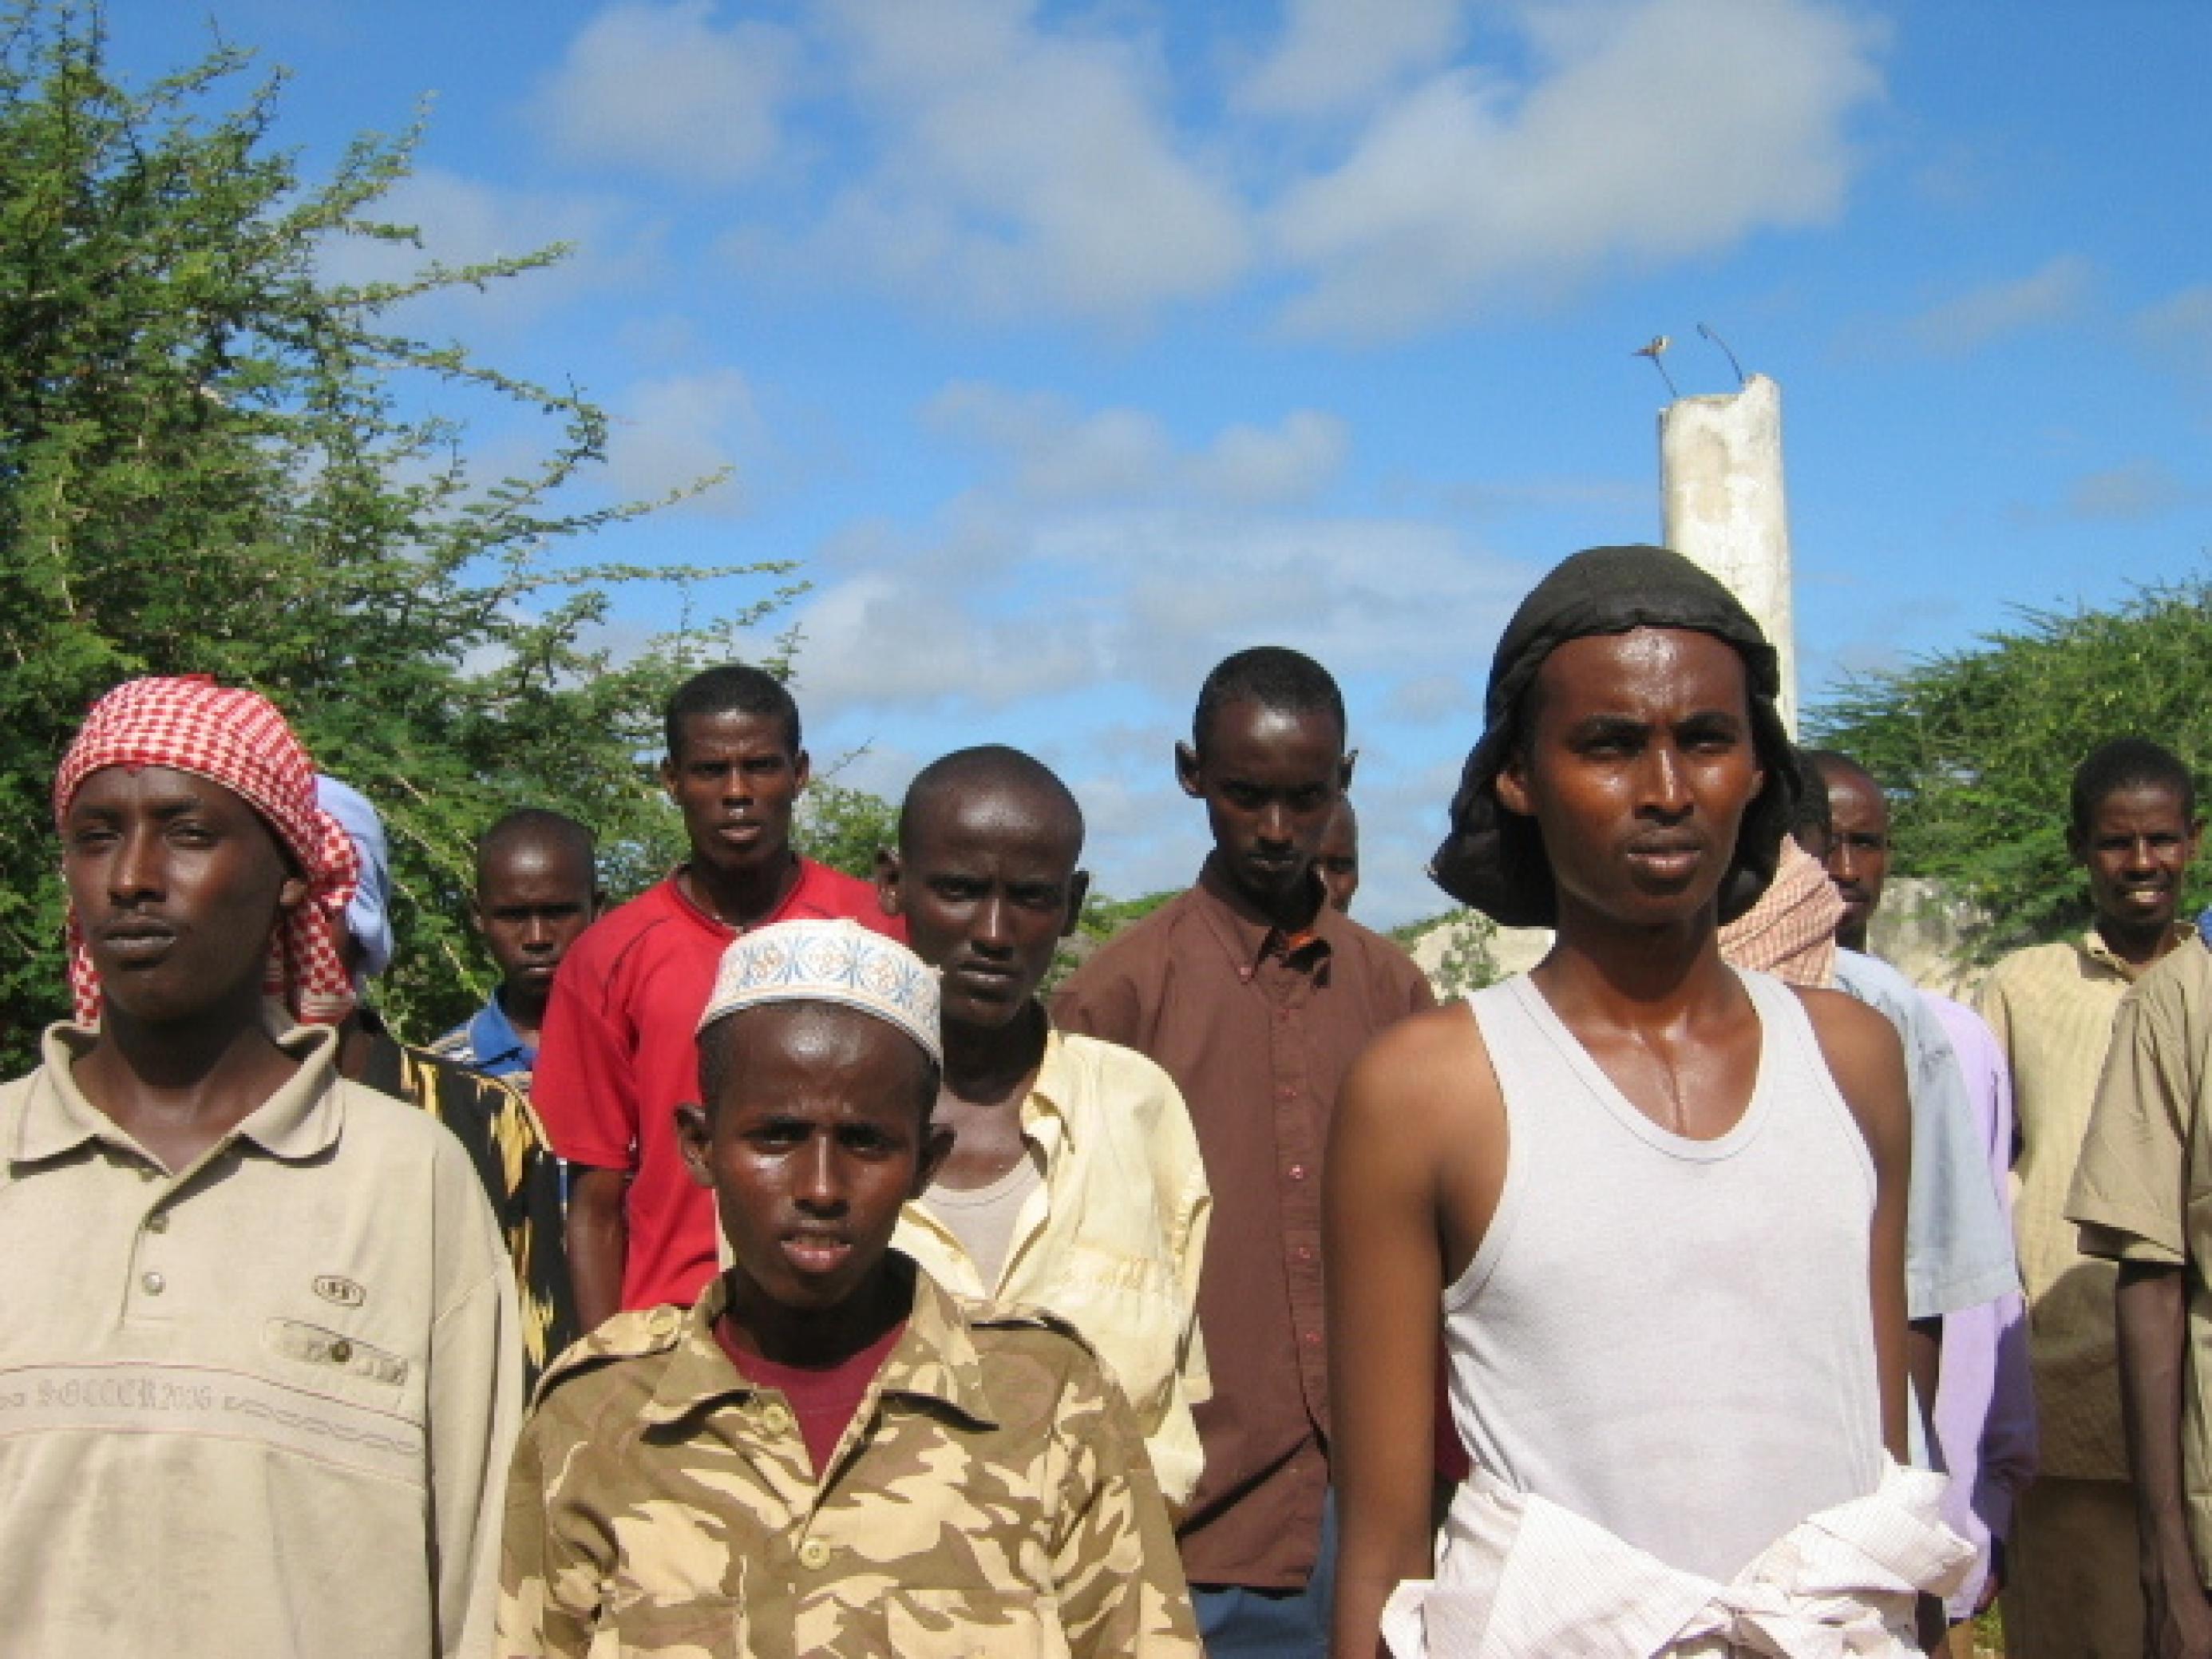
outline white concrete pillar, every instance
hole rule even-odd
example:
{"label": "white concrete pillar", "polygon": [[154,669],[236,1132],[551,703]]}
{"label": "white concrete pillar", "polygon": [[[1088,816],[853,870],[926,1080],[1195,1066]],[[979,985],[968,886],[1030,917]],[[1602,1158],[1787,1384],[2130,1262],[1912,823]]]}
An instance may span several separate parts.
{"label": "white concrete pillar", "polygon": [[1737,393],[1681,398],[1661,410],[1659,424],[1664,543],[1715,575],[1747,606],[1778,652],[1781,672],[1780,713],[1793,737],[1796,731],[1797,699],[1791,590],[1791,555],[1784,483],[1779,387],[1771,378],[1753,374]]}

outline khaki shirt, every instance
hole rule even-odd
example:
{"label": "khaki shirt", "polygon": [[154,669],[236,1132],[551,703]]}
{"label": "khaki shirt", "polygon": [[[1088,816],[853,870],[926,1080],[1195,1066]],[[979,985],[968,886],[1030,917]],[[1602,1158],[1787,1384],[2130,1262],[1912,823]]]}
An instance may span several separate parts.
{"label": "khaki shirt", "polygon": [[961,1304],[918,1272],[910,1319],[817,1482],[793,1413],[778,1391],[756,1388],[738,1372],[712,1333],[726,1297],[719,1278],[692,1310],[670,1307],[620,1315],[572,1349],[550,1371],[516,1451],[508,1491],[497,1644],[500,1659],[609,1653],[700,1659],[1146,1655],[1198,1659],[1200,1650],[1169,1521],[1127,1406],[1084,1344],[1044,1315]]}
{"label": "khaki shirt", "polygon": [[1025,1201],[996,1283],[987,1284],[954,1234],[923,1203],[908,1204],[893,1243],[956,1294],[1042,1307],[1071,1322],[1108,1364],[1132,1404],[1163,1492],[1172,1505],[1188,1499],[1203,1462],[1191,1407],[1211,1395],[1195,1305],[1211,1200],[1195,1135],[1180,1092],[1162,1068],[1135,1051],[1091,1038],[1054,1031],[1020,1115],[1024,1137],[1042,1158],[1043,1181]]}
{"label": "khaki shirt", "polygon": [[82,1096],[70,1071],[93,1036],[60,1025],[46,1033],[41,1069],[0,1091],[0,1649],[36,1656],[150,1655],[234,1659],[414,1659],[485,1652],[494,1602],[499,1470],[512,1444],[520,1397],[514,1289],[498,1231],[463,1149],[450,1133],[413,1109],[336,1078],[332,1030],[301,1027],[278,1040],[301,1063],[295,1076],[191,1167],[170,1173]]}
{"label": "khaki shirt", "polygon": [[2079,940],[2028,947],[1998,962],[1979,992],[1976,1006],[2002,1048],[2013,1076],[2018,1152],[2014,1216],[2015,1242],[2027,1309],[2030,1355],[2038,1417],[2039,1473],[2065,1479],[2122,1480],[2129,1478],[2117,1382],[2113,1267],[2080,1251],[2075,1227],[2064,1213],[2116,1015],[2139,969],[2112,952],[2093,928]]}
{"label": "khaki shirt", "polygon": [[2147,970],[2122,1006],[2066,1212],[2081,1225],[2081,1247],[2099,1256],[2186,1269],[2190,1361],[2186,1368],[2182,1429],[2185,1488],[2199,1572],[2212,1583],[2212,953],[2192,939]]}

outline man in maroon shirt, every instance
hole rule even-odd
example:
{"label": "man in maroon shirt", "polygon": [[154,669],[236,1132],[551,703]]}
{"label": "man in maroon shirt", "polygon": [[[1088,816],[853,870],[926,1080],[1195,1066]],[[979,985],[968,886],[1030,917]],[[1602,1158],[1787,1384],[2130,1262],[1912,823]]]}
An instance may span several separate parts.
{"label": "man in maroon shirt", "polygon": [[1061,988],[1052,1010],[1057,1025],[1139,1049],[1168,1072],[1186,1097],[1214,1195],[1215,1216],[1199,1289],[1200,1323],[1212,1363],[1213,1396],[1194,1411],[1206,1464],[1182,1526],[1182,1555],[1210,1656],[1322,1654],[1327,1644],[1329,1547],[1323,1528],[1329,1477],[1319,1206],[1322,1152],[1339,1084],[1363,1046],[1383,1028],[1434,1002],[1425,979],[1402,951],[1327,904],[1314,860],[1351,773],[1341,694],[1325,668],[1294,650],[1261,647],[1225,659],[1204,682],[1189,744],[1176,745],[1176,773],[1186,794],[1205,802],[1215,846],[1194,886],[1101,950]]}
{"label": "man in maroon shirt", "polygon": [[691,856],[667,878],[591,926],[563,959],[547,1007],[532,1098],[558,1152],[573,1168],[566,1236],[580,1322],[586,1331],[621,1309],[691,1303],[717,1268],[713,1205],[686,1174],[676,1139],[675,1108],[696,1098],[695,1029],[726,947],[739,934],[773,921],[847,918],[900,938],[898,923],[882,915],[871,885],[802,858],[789,846],[793,809],[810,775],[797,707],[781,683],[759,668],[734,664],[705,671],[679,687],[668,703],[662,784],[682,813]]}

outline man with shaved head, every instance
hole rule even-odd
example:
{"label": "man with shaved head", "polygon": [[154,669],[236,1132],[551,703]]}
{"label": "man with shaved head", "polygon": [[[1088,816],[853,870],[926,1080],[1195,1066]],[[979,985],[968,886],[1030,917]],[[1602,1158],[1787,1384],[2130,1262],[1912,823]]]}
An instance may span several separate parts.
{"label": "man with shaved head", "polygon": [[433,1043],[431,1051],[527,1091],[556,971],[568,951],[595,918],[599,906],[594,839],[590,830],[572,817],[547,808],[527,807],[508,812],[495,821],[477,841],[471,919],[501,978],[478,1013]]}
{"label": "man with shaved head", "polygon": [[1890,857],[1890,811],[1885,793],[1873,775],[1849,757],[1835,750],[1809,750],[1806,757],[1826,790],[1829,826],[1823,860],[1845,908],[1836,941],[1846,950],[1865,953],[1871,917],[1881,902]]}
{"label": "man with shaved head", "polygon": [[956,1292],[1042,1307],[1073,1322],[1112,1368],[1135,1410],[1163,1493],[1179,1507],[1195,1487],[1202,1461],[1191,1407],[1210,1392],[1195,1315],[1198,1278],[1211,1202],[1194,1133],[1180,1092],[1162,1068],[1128,1048],[1054,1030],[1036,994],[1060,939],[1073,930],[1088,880],[1079,866],[1085,827],[1078,803],[1056,775],[1026,753],[996,745],[963,750],[931,764],[913,781],[901,811],[897,848],[879,854],[878,893],[884,913],[904,919],[915,951],[940,971],[944,1066],[934,1121],[954,1133],[952,1151],[901,1221],[894,1244]]}
{"label": "man with shaved head", "polygon": [[1328,902],[1339,911],[1348,913],[1360,880],[1358,827],[1356,811],[1348,795],[1339,799],[1315,859],[1315,867],[1326,890]]}

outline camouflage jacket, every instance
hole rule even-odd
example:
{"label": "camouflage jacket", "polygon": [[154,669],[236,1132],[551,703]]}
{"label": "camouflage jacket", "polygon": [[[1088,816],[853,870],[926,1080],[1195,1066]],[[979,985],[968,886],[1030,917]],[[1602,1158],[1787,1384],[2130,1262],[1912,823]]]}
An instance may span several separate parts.
{"label": "camouflage jacket", "polygon": [[1170,1522],[1131,1410],[1090,1350],[1060,1321],[1024,1310],[961,1302],[917,1269],[912,1316],[817,1482],[787,1403],[739,1376],[712,1334],[726,1294],[718,1278],[693,1310],[669,1307],[620,1315],[570,1351],[549,1372],[513,1463],[507,1506],[496,1651],[501,1659],[621,1653],[660,1659],[855,1659],[859,1656],[1164,1656],[1197,1659],[1200,1652]]}

